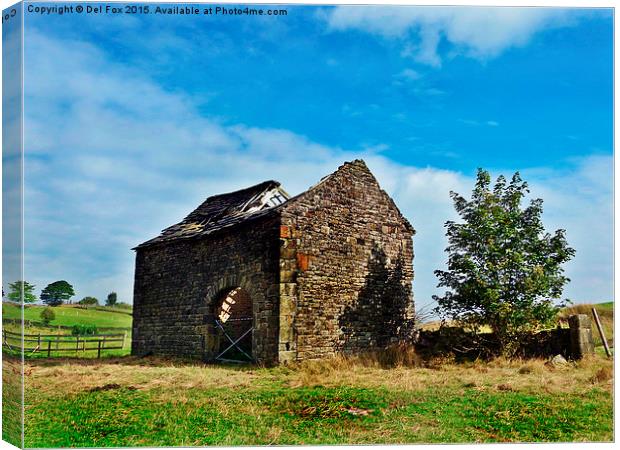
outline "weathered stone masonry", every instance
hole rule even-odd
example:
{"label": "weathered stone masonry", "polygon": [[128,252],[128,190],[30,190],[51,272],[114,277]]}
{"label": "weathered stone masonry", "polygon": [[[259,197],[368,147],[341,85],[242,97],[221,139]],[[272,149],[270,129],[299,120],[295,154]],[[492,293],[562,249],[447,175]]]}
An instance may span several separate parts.
{"label": "weathered stone masonry", "polygon": [[258,361],[272,363],[329,356],[339,352],[355,352],[408,338],[414,311],[412,293],[413,229],[387,194],[381,188],[362,160],[345,164],[308,191],[293,198],[270,201],[273,196],[286,195],[277,182],[266,182],[241,191],[209,198],[182,222],[167,229],[160,236],[137,247],[134,302],[134,323],[132,352],[190,356],[208,359],[218,350],[213,321],[225,293],[236,287],[242,287],[251,297],[254,323],[251,354]]}

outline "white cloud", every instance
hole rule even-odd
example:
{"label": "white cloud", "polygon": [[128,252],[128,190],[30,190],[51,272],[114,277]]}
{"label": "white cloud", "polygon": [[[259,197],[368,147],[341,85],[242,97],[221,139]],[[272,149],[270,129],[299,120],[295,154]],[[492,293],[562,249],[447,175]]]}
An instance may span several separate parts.
{"label": "white cloud", "polygon": [[[229,191],[269,179],[278,179],[291,194],[300,193],[347,160],[362,157],[415,227],[415,296],[420,305],[426,304],[437,290],[433,271],[445,263],[444,221],[455,217],[448,191],[468,194],[474,179],[453,171],[405,166],[391,161],[378,153],[385,147],[351,150],[326,146],[287,130],[259,128],[244,124],[226,124],[199,114],[188,97],[167,91],[143,75],[106,61],[105,55],[89,44],[53,40],[38,33],[29,34],[27,107],[26,278],[40,288],[57,279],[66,279],[74,284],[79,298],[90,294],[102,299],[111,290],[118,291],[120,300],[131,301],[134,255],[130,248],[158,234],[161,229],[179,221],[209,195]],[[610,158],[590,159],[577,162],[573,171],[565,172],[533,170],[525,173],[532,181],[533,193],[544,198],[550,226],[567,228],[569,241],[577,247],[577,259],[569,266],[573,282],[566,295],[578,298],[606,299],[611,295],[612,283],[609,242],[611,238],[611,177],[604,170]],[[103,89],[90,95],[85,86]]]}
{"label": "white cloud", "polygon": [[420,73],[410,68],[407,68],[400,72],[396,77],[399,78],[410,81],[414,81],[419,79],[423,76]]}
{"label": "white cloud", "polygon": [[477,120],[469,119],[458,119],[458,121],[464,124],[471,126],[477,126],[484,125],[492,127],[497,127],[499,126],[499,122],[493,120],[483,121],[482,122]]}
{"label": "white cloud", "polygon": [[442,37],[454,47],[454,52],[482,60],[496,57],[507,49],[526,45],[536,33],[556,27],[568,26],[574,23],[566,9],[535,7],[427,7],[339,6],[325,15],[330,31],[359,30],[391,39],[403,40],[403,53],[413,57],[416,61],[436,67],[441,65],[442,59],[437,51]]}

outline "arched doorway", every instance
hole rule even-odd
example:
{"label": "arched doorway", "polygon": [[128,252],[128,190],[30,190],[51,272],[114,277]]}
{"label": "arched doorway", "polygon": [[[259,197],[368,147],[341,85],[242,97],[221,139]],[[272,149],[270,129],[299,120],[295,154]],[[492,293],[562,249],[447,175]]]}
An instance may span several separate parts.
{"label": "arched doorway", "polygon": [[219,342],[216,354],[215,360],[226,362],[250,362],[254,361],[252,350],[253,312],[252,300],[248,292],[239,286],[225,291],[219,298],[216,303],[215,320],[215,328],[216,332],[219,336]]}

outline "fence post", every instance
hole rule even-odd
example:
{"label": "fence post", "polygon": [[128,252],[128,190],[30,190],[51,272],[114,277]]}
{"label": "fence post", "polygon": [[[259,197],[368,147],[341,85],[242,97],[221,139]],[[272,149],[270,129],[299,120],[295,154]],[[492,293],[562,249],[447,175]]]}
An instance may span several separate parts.
{"label": "fence post", "polygon": [[76,355],[79,350],[79,335],[77,335],[76,338]]}
{"label": "fence post", "polygon": [[37,346],[40,347],[41,345],[41,333],[38,334]]}
{"label": "fence post", "polygon": [[592,312],[604,347],[607,357],[610,358],[611,354],[608,343],[605,336],[604,331],[597,312],[595,308],[592,308]]}
{"label": "fence post", "polygon": [[57,335],[56,338],[56,350],[60,349],[59,348],[59,341],[60,335]]}
{"label": "fence post", "polygon": [[98,339],[98,349],[97,358],[100,358],[101,350],[101,343],[102,343],[101,339]]}
{"label": "fence post", "polygon": [[48,342],[47,355],[48,359],[51,355],[51,340],[46,341]]}

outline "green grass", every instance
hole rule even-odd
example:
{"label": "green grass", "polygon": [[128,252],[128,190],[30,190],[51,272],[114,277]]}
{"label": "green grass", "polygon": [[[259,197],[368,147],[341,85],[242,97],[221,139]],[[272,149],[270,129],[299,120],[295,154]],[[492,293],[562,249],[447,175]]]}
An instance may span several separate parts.
{"label": "green grass", "polygon": [[187,400],[159,399],[158,393],[125,388],[78,393],[62,400],[49,400],[29,409],[25,444],[30,447],[63,447],[156,446],[340,444],[468,442],[610,440],[612,435],[611,415],[612,411],[611,397],[602,390],[592,391],[588,397],[540,395],[536,396],[510,392],[482,393],[470,388],[462,392],[431,388],[415,393],[384,389],[332,388],[321,387],[290,389],[273,387],[252,390],[210,389],[189,391]]}
{"label": "green grass", "polygon": [[[386,370],[375,367],[353,366],[278,367],[274,369],[218,367],[163,360],[125,359],[101,364],[71,365],[44,363],[30,367],[31,375],[27,384],[25,446],[30,447],[91,447],[156,446],[350,444],[612,441],[613,437],[613,403],[610,361],[599,358],[559,370],[547,368],[543,361],[528,363],[530,370],[524,371],[519,363],[450,365],[434,370],[419,368]],[[608,375],[593,381],[593,375],[603,367]],[[318,375],[312,383],[305,377]]]}
{"label": "green grass", "polygon": [[[132,322],[132,316],[123,312],[113,311],[107,311],[93,308],[85,309],[68,306],[53,307],[56,318],[52,321],[50,325],[55,326],[72,326],[77,324],[90,325],[95,325],[99,328],[120,328],[127,329],[131,328]],[[26,306],[24,309],[24,320],[40,323],[41,319],[40,315],[44,306]],[[3,318],[10,319],[16,319],[20,318],[20,310],[19,306],[3,303],[2,310]]]}
{"label": "green grass", "polygon": [[613,310],[614,304],[613,300],[612,302],[607,302],[595,304],[592,306],[594,306],[598,309],[605,309],[614,311]]}
{"label": "green grass", "polygon": [[3,358],[2,371],[2,439],[12,444],[17,447],[22,447],[21,443],[22,419],[22,410],[21,406],[22,400],[22,394],[21,361],[12,359],[7,359]]}

